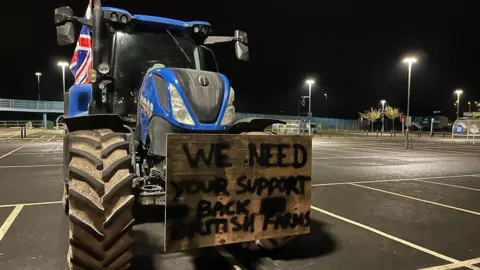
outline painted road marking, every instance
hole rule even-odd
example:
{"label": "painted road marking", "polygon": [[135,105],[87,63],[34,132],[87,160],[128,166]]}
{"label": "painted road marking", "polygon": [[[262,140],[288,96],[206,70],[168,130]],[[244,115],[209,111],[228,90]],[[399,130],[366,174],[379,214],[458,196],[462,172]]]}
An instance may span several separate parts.
{"label": "painted road marking", "polygon": [[51,165],[24,165],[8,166],[0,166],[0,169],[18,168],[31,168],[48,167],[59,167],[63,165],[59,164],[57,165],[53,164]]}
{"label": "painted road marking", "polygon": [[473,188],[467,187],[456,185],[442,183],[433,181],[419,180],[417,181],[428,183],[440,185],[452,187],[464,189],[469,190],[475,191],[479,191],[480,193],[480,189]]}
{"label": "painted road marking", "polygon": [[55,138],[56,136],[55,134],[53,137],[48,140],[48,142],[49,142]]}
{"label": "painted road marking", "polygon": [[467,267],[473,269],[475,269],[471,267],[476,267],[472,265],[474,265],[478,263],[480,263],[480,258],[477,258],[465,261],[464,261],[457,263],[448,264],[444,265],[425,268],[419,269],[422,270],[445,270],[456,269],[462,267]]}
{"label": "painted road marking", "polygon": [[12,224],[22,209],[23,207],[23,205],[16,205],[15,207],[3,224],[0,228],[0,241],[1,241]]}
{"label": "painted road marking", "polygon": [[338,182],[332,183],[312,184],[311,186],[313,187],[326,186],[343,185],[369,183],[377,183],[390,182],[411,181],[416,181],[434,179],[450,179],[454,178],[473,177],[480,177],[480,174],[473,174],[469,175],[465,175],[447,176],[435,176],[431,177],[413,178],[396,179],[382,180],[361,181],[351,182]]}
{"label": "painted road marking", "polygon": [[380,189],[375,188],[361,185],[357,184],[350,184],[350,185],[359,187],[372,190],[389,194],[401,197],[418,201],[435,205],[455,210],[472,214],[480,216],[480,213],[478,212],[473,211],[448,205],[443,204],[418,198],[405,195]]}
{"label": "painted road marking", "polygon": [[43,139],[46,135],[43,135],[39,138],[37,138],[30,141],[33,142],[37,140]]}
{"label": "painted road marking", "polygon": [[8,156],[17,151],[23,148],[24,147],[20,147],[7,153],[1,156],[0,155],[0,159],[1,159]]}
{"label": "painted road marking", "polygon": [[16,207],[19,206],[32,206],[43,205],[60,204],[63,202],[61,201],[53,201],[51,202],[46,202],[30,203],[18,204],[0,205],[0,208]]}
{"label": "painted road marking", "polygon": [[[316,211],[343,221],[362,228],[374,233],[395,241],[428,254],[444,260],[453,263],[460,263],[461,261],[455,259],[447,256],[426,248],[405,240],[401,239],[397,237],[376,229],[372,227],[366,225],[349,219],[327,211],[319,208],[312,205],[311,208]],[[467,267],[474,270],[479,268],[473,267]]]}

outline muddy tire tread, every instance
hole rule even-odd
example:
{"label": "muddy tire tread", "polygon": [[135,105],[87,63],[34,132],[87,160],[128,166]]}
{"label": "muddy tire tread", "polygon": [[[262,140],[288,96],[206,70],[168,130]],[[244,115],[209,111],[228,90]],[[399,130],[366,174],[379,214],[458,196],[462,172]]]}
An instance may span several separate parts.
{"label": "muddy tire tread", "polygon": [[70,232],[69,268],[90,270],[105,269],[111,270],[124,269],[130,269],[132,257],[132,230],[134,222],[132,211],[134,200],[131,183],[134,177],[130,163],[131,157],[128,146],[129,134],[116,132],[106,129],[74,132],[69,134],[69,201],[70,205],[69,214]]}

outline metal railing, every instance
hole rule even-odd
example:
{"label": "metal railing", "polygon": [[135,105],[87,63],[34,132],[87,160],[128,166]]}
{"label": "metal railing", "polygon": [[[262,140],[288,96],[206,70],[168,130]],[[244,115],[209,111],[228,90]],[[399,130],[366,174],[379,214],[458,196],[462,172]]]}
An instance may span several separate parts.
{"label": "metal railing", "polygon": [[0,99],[0,111],[28,112],[51,113],[64,113],[64,103],[61,101],[40,101],[28,100],[6,99]]}
{"label": "metal railing", "polygon": [[349,129],[350,130],[359,130],[359,124],[358,120],[346,119],[329,118],[313,117],[300,116],[280,115],[264,114],[242,113],[238,112],[236,115],[237,120],[245,118],[255,117],[262,118],[266,118],[282,120],[288,123],[298,123],[302,122],[307,123],[310,119],[312,124],[316,124],[318,129],[329,129],[338,131],[339,130]]}
{"label": "metal railing", "polygon": [[29,123],[31,123],[31,126],[33,128],[39,128],[43,127],[43,121],[39,120],[37,121],[25,120],[21,120],[15,121],[17,120],[13,120],[11,121],[0,121],[0,128],[10,128],[25,127],[30,125]]}

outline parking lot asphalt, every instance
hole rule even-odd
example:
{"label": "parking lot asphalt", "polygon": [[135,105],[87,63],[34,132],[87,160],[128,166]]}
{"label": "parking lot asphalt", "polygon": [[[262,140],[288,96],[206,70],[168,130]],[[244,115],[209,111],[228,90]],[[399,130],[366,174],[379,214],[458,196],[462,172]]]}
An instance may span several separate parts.
{"label": "parking lot asphalt", "polygon": [[[280,249],[273,251],[246,252],[237,245],[231,245],[220,248],[206,248],[187,252],[166,254],[162,253],[163,237],[163,223],[139,224],[135,226],[134,269],[233,269],[233,265],[247,269],[480,269],[480,165],[480,145],[471,143],[422,139],[413,139],[413,149],[405,149],[401,139],[379,138],[317,138],[313,140],[312,215],[311,234],[298,237]],[[49,134],[41,133],[23,140],[0,133],[0,269],[67,269],[68,223],[60,202],[62,192],[61,175],[62,142],[60,132]]]}

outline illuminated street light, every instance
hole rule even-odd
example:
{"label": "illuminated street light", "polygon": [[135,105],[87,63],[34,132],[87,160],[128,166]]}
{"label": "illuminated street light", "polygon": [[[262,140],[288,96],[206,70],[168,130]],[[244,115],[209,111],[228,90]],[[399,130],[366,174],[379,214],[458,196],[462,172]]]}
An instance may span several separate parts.
{"label": "illuminated street light", "polygon": [[469,109],[469,113],[471,113],[471,103],[472,102],[468,101]]}
{"label": "illuminated street light", "polygon": [[382,134],[384,131],[384,122],[385,110],[385,106],[386,100],[382,100],[380,101],[382,105],[382,120],[381,118],[382,122]]}
{"label": "illuminated street light", "polygon": [[411,74],[412,64],[417,62],[417,59],[413,57],[408,57],[403,60],[403,63],[407,63],[408,65],[409,70],[408,71],[408,88],[407,107],[407,130],[408,128],[408,123],[412,121],[409,121],[410,113],[410,98],[411,80]]}
{"label": "illuminated street light", "polygon": [[325,98],[325,103],[326,101],[325,106],[325,118],[328,118],[328,97],[327,93],[324,94]]}
{"label": "illuminated street light", "polygon": [[312,117],[311,108],[311,91],[312,85],[316,82],[312,79],[308,79],[306,80],[306,84],[308,84],[309,88],[309,111],[308,115],[309,119],[309,134],[311,134],[311,115]]}
{"label": "illuminated street light", "polygon": [[65,95],[65,68],[69,66],[69,64],[67,62],[61,61],[57,63],[58,66],[62,68],[63,82],[63,92]]}
{"label": "illuminated street light", "polygon": [[454,93],[457,94],[457,119],[459,118],[459,114],[460,102],[460,97],[462,93],[463,95],[463,90],[461,89],[456,89]]}
{"label": "illuminated street light", "polygon": [[37,80],[38,94],[38,99],[40,102],[40,78],[42,74],[43,73],[37,72],[34,74],[37,76]]}

